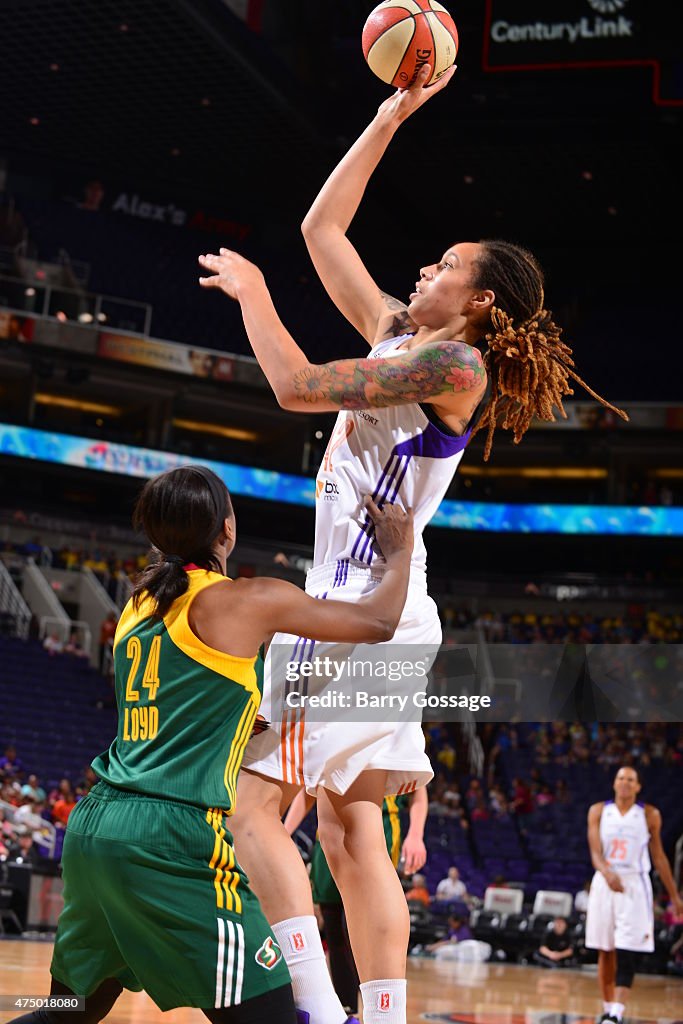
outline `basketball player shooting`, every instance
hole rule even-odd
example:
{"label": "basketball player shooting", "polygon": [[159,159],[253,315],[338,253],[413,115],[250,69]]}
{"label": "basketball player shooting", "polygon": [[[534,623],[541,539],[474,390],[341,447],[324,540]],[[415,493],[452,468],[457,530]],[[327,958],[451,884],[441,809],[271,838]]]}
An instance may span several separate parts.
{"label": "basketball player shooting", "polygon": [[641,788],[637,770],[623,766],[617,773],[614,782],[615,799],[592,804],[588,816],[588,841],[593,865],[596,871],[590,889],[586,922],[586,947],[598,950],[598,976],[603,1002],[602,1024],[620,1024],[633,981],[638,953],[654,952],[654,923],[652,887],[649,874],[652,861],[670,897],[676,914],[683,917],[683,901],[678,893],[669,863],[661,843],[661,815],[657,807],[636,801]]}
{"label": "basketball player shooting", "polygon": [[[371,346],[369,357],[312,364],[280,321],[260,269],[227,248],[199,258],[202,288],[218,288],[240,303],[250,344],[282,408],[305,414],[334,411],[340,413],[317,479],[333,485],[338,501],[317,503],[314,566],[307,578],[307,593],[321,597],[333,589],[336,599],[353,601],[376,585],[384,566],[361,502],[367,492],[380,505],[398,503],[414,508],[415,540],[408,600],[394,642],[434,649],[442,642],[437,606],[427,593],[424,529],[437,510],[470,439],[481,429],[486,430],[485,460],[489,457],[497,425],[510,430],[519,443],[535,416],[550,421],[577,380],[570,351],[544,304],[543,274],[532,253],[504,241],[461,241],[448,247],[439,261],[424,265],[407,304],[390,297],[375,283],[346,234],[370,179],[400,124],[447,86],[452,69],[427,89],[432,69],[425,64],[412,87],[392,94],[325,183],[302,226],[312,260],[331,299]],[[300,719],[295,736],[270,729],[249,741],[233,828],[241,858],[288,960],[297,1007],[310,1015],[311,1024],[340,1024],[346,1018],[327,973],[305,868],[279,818],[302,785],[317,798],[321,842],[344,903],[352,947],[361,982],[365,1024],[404,1024],[406,1017],[405,963],[409,932],[409,911],[384,843],[381,809],[384,795],[414,791],[432,778],[420,722],[354,723],[352,728]],[[301,638],[277,636],[275,643],[304,646]],[[373,893],[372,913],[368,913],[367,893]]]}

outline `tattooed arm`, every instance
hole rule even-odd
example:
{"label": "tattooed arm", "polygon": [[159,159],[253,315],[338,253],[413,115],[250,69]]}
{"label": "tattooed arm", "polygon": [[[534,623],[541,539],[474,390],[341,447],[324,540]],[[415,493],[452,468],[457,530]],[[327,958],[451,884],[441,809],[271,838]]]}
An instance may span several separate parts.
{"label": "tattooed arm", "polygon": [[479,351],[460,341],[445,341],[420,346],[400,356],[389,359],[346,359],[319,365],[308,364],[293,374],[293,393],[288,397],[285,407],[297,411],[329,411],[337,409],[366,409],[416,403],[444,402],[449,396],[457,393],[483,391],[486,381],[486,374]]}
{"label": "tattooed arm", "polygon": [[466,392],[483,392],[486,382],[486,374],[479,351],[460,341],[444,341],[420,346],[390,359],[346,359],[318,365],[311,363],[281,322],[260,270],[237,253],[222,248],[219,255],[199,256],[200,265],[211,275],[200,279],[202,286],[218,288],[240,303],[246,331],[254,353],[281,406],[286,409],[307,413],[336,411],[340,409],[368,409],[423,402],[447,407],[449,396]]}

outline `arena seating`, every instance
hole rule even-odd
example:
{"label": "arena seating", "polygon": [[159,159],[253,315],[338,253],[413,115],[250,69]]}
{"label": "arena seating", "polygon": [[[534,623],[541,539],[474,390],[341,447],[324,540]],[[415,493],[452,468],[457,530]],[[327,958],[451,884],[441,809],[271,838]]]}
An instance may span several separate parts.
{"label": "arena seating", "polygon": [[[24,764],[41,778],[46,789],[54,788],[64,776],[75,783],[94,756],[108,747],[116,733],[116,714],[112,707],[112,696],[105,680],[86,660],[58,654],[50,656],[38,642],[0,636],[0,662],[3,668],[2,704],[3,704],[1,745],[11,743],[15,745]],[[11,717],[6,711],[12,709]]]}

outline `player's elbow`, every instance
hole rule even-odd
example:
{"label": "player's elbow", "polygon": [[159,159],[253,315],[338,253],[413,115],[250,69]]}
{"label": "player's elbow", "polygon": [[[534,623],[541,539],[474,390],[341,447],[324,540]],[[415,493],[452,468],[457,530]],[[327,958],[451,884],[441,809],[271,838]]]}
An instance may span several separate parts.
{"label": "player's elbow", "polygon": [[368,634],[372,634],[364,642],[373,643],[385,642],[392,639],[399,623],[380,618],[366,622]]}
{"label": "player's elbow", "polygon": [[275,395],[280,408],[287,411],[291,411],[292,400],[291,396],[283,393],[279,393]]}
{"label": "player's elbow", "polygon": [[307,240],[321,230],[324,226],[324,220],[316,211],[310,210],[305,217],[301,225],[301,230],[304,237]]}
{"label": "player's elbow", "polygon": [[301,405],[300,400],[292,388],[282,387],[275,392],[275,396],[279,406],[284,410],[289,411],[300,411]]}
{"label": "player's elbow", "polygon": [[304,219],[301,225],[302,234],[305,240],[308,245],[319,243],[324,243],[327,238],[343,232],[342,228],[327,216],[322,215],[316,211],[311,210]]}
{"label": "player's elbow", "polygon": [[301,228],[302,234],[306,240],[314,230],[315,222],[316,218],[313,217],[310,212],[309,212],[301,223]]}

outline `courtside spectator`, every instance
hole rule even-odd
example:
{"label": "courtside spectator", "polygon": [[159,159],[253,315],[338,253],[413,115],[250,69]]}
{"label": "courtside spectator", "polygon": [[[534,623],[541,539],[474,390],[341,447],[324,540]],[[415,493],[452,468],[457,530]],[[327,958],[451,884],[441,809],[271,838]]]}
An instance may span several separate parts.
{"label": "courtside spectator", "polygon": [[567,966],[574,954],[568,929],[568,924],[565,918],[558,917],[553,920],[553,927],[548,933],[544,941],[533,956],[534,961],[545,967],[557,968]]}
{"label": "courtside spectator", "polygon": [[435,895],[436,900],[452,901],[455,900],[464,900],[467,894],[466,886],[459,876],[459,869],[455,866],[450,866],[447,877],[442,880],[438,883]]}
{"label": "courtside spectator", "polygon": [[413,875],[412,882],[412,887],[406,893],[406,900],[413,901],[421,902],[428,906],[431,900],[429,892],[426,886],[426,879],[424,875],[418,873]]}
{"label": "courtside spectator", "polygon": [[445,947],[453,946],[459,942],[471,940],[473,937],[466,919],[458,915],[450,915],[448,919],[448,936],[444,939],[428,945],[425,948],[427,953],[434,953],[437,949],[441,949]]}

